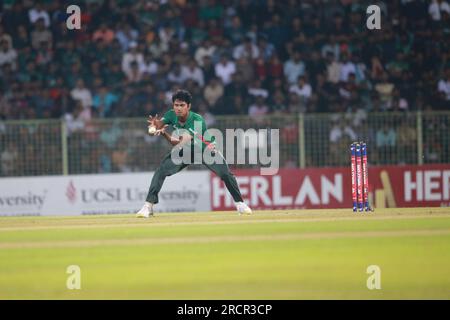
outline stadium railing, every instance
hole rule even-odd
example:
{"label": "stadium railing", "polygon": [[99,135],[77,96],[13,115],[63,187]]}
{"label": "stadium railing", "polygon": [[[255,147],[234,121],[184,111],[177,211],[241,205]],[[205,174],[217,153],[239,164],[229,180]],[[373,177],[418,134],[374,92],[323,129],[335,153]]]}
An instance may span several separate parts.
{"label": "stadium railing", "polygon": [[[405,113],[317,114],[275,115],[261,117],[237,116],[218,116],[214,118],[208,118],[209,127],[221,130],[225,133],[225,129],[279,129],[279,147],[280,167],[309,167],[348,166],[349,156],[348,149],[351,142],[361,140],[368,142],[369,161],[371,165],[402,164],[450,163],[450,112],[409,112]],[[151,171],[156,169],[161,158],[171,148],[163,138],[149,136],[146,132],[146,117],[137,119],[133,118],[97,119],[88,122],[56,120],[17,120],[0,122],[0,176],[29,176]],[[232,168],[250,168],[256,165],[232,165]]]}

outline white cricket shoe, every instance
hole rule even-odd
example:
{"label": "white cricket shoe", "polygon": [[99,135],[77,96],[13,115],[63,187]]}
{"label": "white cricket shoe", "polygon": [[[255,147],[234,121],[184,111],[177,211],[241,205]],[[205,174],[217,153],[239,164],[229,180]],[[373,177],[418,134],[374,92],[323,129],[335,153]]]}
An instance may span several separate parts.
{"label": "white cricket shoe", "polygon": [[153,216],[153,204],[146,202],[142,208],[136,213],[136,217],[139,218],[148,218],[151,216]]}
{"label": "white cricket shoe", "polygon": [[236,206],[237,210],[240,215],[243,214],[252,214],[252,210],[250,208],[246,203],[242,202],[236,202]]}

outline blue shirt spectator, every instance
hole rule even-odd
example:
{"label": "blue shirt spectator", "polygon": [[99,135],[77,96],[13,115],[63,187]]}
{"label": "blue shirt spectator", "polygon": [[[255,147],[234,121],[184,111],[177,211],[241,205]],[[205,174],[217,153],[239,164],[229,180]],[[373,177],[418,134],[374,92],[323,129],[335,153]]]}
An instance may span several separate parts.
{"label": "blue shirt spectator", "polygon": [[284,67],[284,75],[286,76],[287,80],[290,84],[292,84],[296,83],[299,77],[305,75],[305,63],[301,60],[301,56],[300,52],[296,51],[295,51],[291,59],[285,62]]}
{"label": "blue shirt spectator", "polygon": [[113,93],[108,91],[107,87],[103,87],[98,90],[98,92],[94,95],[93,100],[93,108],[97,110],[98,114],[102,117],[106,117],[111,114],[111,112],[113,104],[118,102],[119,100],[118,96]]}

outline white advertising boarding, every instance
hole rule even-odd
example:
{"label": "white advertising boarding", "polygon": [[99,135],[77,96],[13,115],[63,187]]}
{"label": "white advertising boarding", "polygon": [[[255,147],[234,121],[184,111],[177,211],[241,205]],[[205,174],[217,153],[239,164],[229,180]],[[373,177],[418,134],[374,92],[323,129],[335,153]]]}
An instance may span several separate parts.
{"label": "white advertising boarding", "polygon": [[[0,215],[4,216],[27,215],[82,215],[128,213],[132,213],[140,209],[145,200],[153,173],[148,171],[143,173],[128,173],[58,176],[5,178],[0,178]],[[155,212],[174,212],[207,211],[211,210],[210,183],[209,171],[186,171],[166,178],[165,182],[159,196],[159,203],[155,208]]]}

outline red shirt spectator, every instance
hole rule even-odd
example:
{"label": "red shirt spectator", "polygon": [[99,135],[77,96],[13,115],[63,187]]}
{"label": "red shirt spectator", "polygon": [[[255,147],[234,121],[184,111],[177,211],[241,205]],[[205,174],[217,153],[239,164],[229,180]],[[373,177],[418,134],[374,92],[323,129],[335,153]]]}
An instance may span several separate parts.
{"label": "red shirt spectator", "polygon": [[281,78],[283,75],[283,65],[278,56],[277,55],[273,55],[270,60],[269,62],[268,69],[268,75],[273,78]]}
{"label": "red shirt spectator", "polygon": [[258,78],[262,80],[265,80],[267,76],[268,72],[267,67],[262,57],[255,60],[255,72]]}
{"label": "red shirt spectator", "polygon": [[92,38],[94,40],[92,41],[97,41],[98,39],[102,39],[106,44],[110,44],[114,39],[115,35],[114,31],[107,27],[107,25],[103,23],[100,27],[100,28],[95,31]]}

